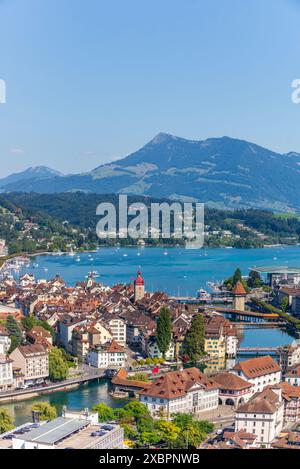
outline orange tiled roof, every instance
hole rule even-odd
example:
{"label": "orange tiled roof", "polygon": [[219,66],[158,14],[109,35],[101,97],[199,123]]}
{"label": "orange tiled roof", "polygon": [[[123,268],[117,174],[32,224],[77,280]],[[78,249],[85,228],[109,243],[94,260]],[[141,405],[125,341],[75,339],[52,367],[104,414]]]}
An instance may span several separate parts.
{"label": "orange tiled roof", "polygon": [[238,281],[232,291],[234,295],[245,295],[247,294],[245,289],[241,282],[239,281]]}
{"label": "orange tiled roof", "polygon": [[169,372],[157,379],[149,388],[144,390],[140,393],[148,396],[166,398],[174,398],[184,396],[188,392],[190,388],[196,384],[207,389],[218,389],[218,384],[211,378],[205,375],[199,370],[196,368],[189,368],[182,371],[177,371]]}
{"label": "orange tiled roof", "polygon": [[259,357],[240,362],[234,366],[233,370],[238,371],[242,371],[248,380],[249,379],[262,376],[273,373],[281,371],[281,369],[277,362],[270,356],[262,356],[264,357]]}

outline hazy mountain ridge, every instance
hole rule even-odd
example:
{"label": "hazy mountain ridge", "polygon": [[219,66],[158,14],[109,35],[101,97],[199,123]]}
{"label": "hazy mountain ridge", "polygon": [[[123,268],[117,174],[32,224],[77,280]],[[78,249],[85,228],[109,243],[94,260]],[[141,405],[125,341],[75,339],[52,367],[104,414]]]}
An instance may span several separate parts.
{"label": "hazy mountain ridge", "polygon": [[49,193],[75,191],[102,193],[124,193],[164,198],[176,198],[202,201],[211,205],[228,208],[235,207],[251,207],[281,210],[300,210],[300,154],[294,152],[280,154],[249,142],[228,137],[212,138],[202,141],[188,140],[161,132],[142,148],[120,160],[100,166],[88,173],[67,176],[55,175],[48,178],[27,177],[24,183],[12,181],[4,185],[0,179],[0,187],[6,192],[30,192]]}

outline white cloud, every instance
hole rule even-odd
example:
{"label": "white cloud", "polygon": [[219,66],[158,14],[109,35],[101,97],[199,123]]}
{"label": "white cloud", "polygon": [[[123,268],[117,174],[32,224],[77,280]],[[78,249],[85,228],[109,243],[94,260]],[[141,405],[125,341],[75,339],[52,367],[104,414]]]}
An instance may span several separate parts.
{"label": "white cloud", "polygon": [[12,148],[9,150],[11,154],[23,154],[24,152],[24,150],[20,148]]}

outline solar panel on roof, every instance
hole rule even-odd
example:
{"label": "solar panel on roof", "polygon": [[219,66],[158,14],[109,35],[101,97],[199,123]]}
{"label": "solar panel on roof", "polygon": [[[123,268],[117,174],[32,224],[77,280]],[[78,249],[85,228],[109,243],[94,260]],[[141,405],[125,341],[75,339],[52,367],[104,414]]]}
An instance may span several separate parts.
{"label": "solar panel on roof", "polygon": [[22,439],[29,441],[33,441],[46,444],[52,445],[69,436],[70,435],[83,428],[89,423],[85,421],[77,419],[67,419],[60,417],[50,422],[46,423],[22,436]]}

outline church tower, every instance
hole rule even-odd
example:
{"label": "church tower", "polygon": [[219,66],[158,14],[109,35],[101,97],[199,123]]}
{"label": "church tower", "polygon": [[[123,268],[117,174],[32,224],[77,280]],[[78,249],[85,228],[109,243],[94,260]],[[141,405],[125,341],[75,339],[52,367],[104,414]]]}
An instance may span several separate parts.
{"label": "church tower", "polygon": [[134,281],[134,300],[136,301],[140,300],[144,297],[145,293],[145,288],[144,281],[141,275],[141,273],[139,270],[137,273],[137,277]]}

